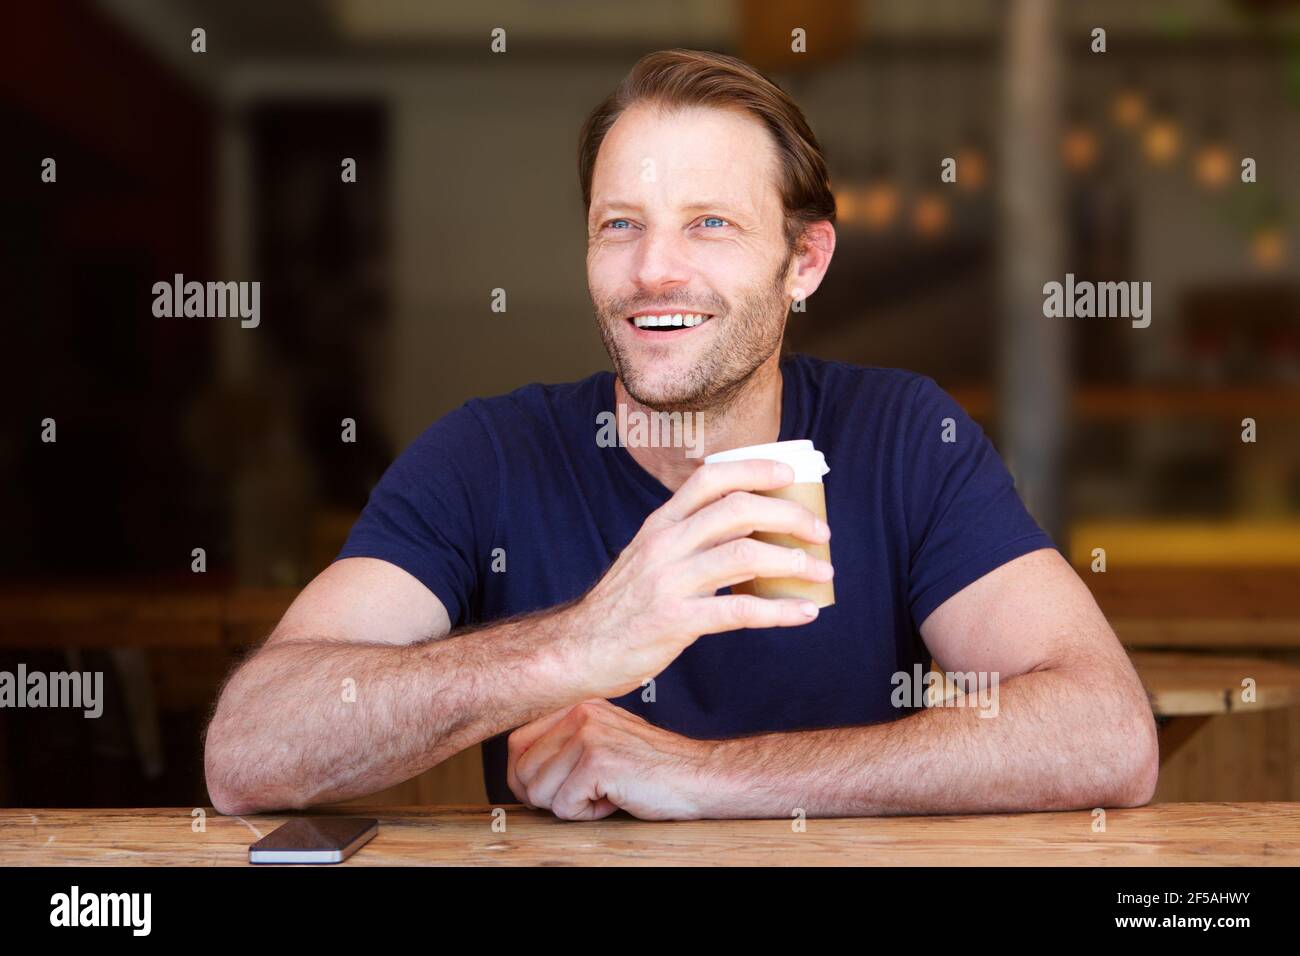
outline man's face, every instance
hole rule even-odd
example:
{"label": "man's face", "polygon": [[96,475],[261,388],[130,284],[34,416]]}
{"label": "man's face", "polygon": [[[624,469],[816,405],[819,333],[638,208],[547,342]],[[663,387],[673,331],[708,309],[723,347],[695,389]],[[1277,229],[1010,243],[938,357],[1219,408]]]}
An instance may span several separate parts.
{"label": "man's face", "polygon": [[[644,406],[663,411],[703,410],[725,404],[779,346],[790,300],[785,287],[791,260],[784,233],[775,143],[760,121],[744,112],[707,108],[668,111],[640,103],[622,113],[601,145],[593,175],[587,263],[588,281],[600,332],[618,375],[629,394]],[[637,328],[635,316],[705,316],[699,325]]]}

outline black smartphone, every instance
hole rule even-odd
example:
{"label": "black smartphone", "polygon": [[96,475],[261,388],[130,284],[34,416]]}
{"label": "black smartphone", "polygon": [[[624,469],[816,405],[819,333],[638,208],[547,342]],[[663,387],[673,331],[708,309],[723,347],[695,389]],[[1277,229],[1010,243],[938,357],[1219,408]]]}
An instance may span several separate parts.
{"label": "black smartphone", "polygon": [[293,818],[249,847],[249,863],[334,863],[341,862],[374,837],[378,831],[378,821],[374,819],[322,816]]}

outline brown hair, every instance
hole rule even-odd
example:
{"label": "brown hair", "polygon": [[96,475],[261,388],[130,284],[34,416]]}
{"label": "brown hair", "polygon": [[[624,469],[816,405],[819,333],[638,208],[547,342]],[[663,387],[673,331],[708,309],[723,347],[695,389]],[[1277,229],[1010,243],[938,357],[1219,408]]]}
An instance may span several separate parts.
{"label": "brown hair", "polygon": [[836,208],[822,151],[799,106],[775,83],[739,58],[713,52],[675,49],[650,53],[639,60],[617,88],[594,109],[584,124],[579,138],[578,167],[585,211],[590,211],[592,178],[599,149],[607,133],[622,112],[641,100],[669,107],[702,106],[745,109],[762,121],[775,139],[780,161],[779,187],[786,216],[785,227],[787,244],[793,250],[806,225],[821,220],[835,221]]}

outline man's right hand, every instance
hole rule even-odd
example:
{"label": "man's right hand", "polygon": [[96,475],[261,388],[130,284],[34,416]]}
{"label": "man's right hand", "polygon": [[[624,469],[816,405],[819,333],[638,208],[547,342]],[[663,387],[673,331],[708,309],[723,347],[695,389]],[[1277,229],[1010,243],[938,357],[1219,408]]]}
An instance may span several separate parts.
{"label": "man's right hand", "polygon": [[794,476],[790,466],[765,459],[702,464],[665,504],[651,514],[605,575],[574,607],[590,696],[612,698],[632,691],[660,672],[700,636],[742,628],[790,627],[808,623],[819,613],[813,602],[796,599],[767,599],[745,594],[716,595],[717,590],[758,577],[795,577],[824,582],[833,576],[832,565],[801,550],[761,542],[747,537],[755,531],[785,533],[815,544],[829,540],[830,529],[822,519],[800,504],[752,493],[790,485]]}

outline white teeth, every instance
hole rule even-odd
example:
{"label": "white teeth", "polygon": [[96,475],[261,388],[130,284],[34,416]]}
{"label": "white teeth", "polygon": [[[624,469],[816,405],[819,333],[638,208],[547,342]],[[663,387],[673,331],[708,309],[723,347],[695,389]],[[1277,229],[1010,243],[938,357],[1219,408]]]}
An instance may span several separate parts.
{"label": "white teeth", "polygon": [[701,324],[712,316],[701,314],[679,313],[675,314],[635,316],[633,320],[636,328],[673,327],[691,327]]}

